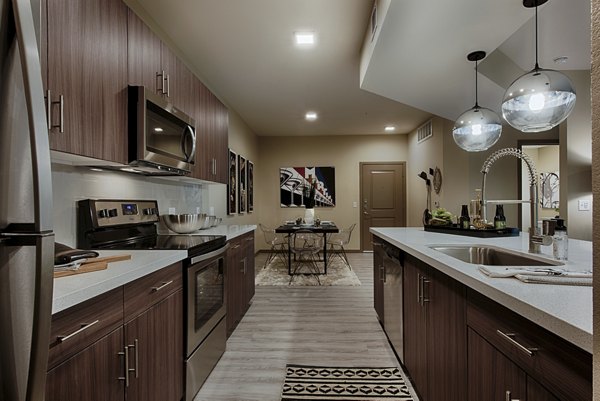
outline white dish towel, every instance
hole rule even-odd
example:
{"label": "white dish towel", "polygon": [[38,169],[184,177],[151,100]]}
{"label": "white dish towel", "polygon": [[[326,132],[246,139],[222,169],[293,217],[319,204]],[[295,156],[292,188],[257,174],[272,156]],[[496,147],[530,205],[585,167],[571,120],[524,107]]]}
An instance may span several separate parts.
{"label": "white dish towel", "polygon": [[478,270],[489,277],[496,278],[501,278],[514,277],[525,283],[548,284],[567,285],[588,286],[592,286],[592,271],[579,272],[575,271],[569,271],[555,267],[508,266],[510,267],[502,266],[478,265]]}

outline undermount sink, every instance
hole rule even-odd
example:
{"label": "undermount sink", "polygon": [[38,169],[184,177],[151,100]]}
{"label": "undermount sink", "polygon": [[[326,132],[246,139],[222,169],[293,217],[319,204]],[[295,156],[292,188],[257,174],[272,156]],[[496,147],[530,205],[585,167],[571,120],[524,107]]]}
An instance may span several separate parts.
{"label": "undermount sink", "polygon": [[474,245],[437,245],[429,247],[432,249],[467,263],[479,265],[514,266],[555,266],[564,265],[561,262],[549,260],[534,256],[527,255],[492,246]]}

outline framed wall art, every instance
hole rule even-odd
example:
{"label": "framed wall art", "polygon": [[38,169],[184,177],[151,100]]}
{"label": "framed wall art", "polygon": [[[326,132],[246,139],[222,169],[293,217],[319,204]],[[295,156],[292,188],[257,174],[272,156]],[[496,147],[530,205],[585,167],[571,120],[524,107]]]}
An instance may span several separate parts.
{"label": "framed wall art", "polygon": [[227,214],[232,215],[237,213],[237,154],[230,149],[229,150],[228,172],[227,195]]}
{"label": "framed wall art", "polygon": [[247,205],[248,213],[254,212],[253,211],[253,196],[254,192],[253,181],[253,169],[254,167],[252,162],[248,160],[247,165]]}
{"label": "framed wall art", "polygon": [[238,155],[238,210],[240,214],[245,213],[247,208],[247,179],[246,174],[247,172],[246,159],[240,155]]}
{"label": "framed wall art", "polygon": [[290,207],[335,207],[335,167],[282,167],[280,170],[280,205],[285,208]]}

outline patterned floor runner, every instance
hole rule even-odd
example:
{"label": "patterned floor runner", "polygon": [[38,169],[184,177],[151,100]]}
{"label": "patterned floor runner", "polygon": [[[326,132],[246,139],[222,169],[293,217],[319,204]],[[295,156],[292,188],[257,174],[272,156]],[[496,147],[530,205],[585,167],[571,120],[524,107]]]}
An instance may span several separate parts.
{"label": "patterned floor runner", "polygon": [[282,391],[282,400],[362,400],[413,401],[410,391],[406,384],[406,379],[401,370],[396,367],[379,368],[367,367],[325,367],[287,364],[286,369],[286,376]]}

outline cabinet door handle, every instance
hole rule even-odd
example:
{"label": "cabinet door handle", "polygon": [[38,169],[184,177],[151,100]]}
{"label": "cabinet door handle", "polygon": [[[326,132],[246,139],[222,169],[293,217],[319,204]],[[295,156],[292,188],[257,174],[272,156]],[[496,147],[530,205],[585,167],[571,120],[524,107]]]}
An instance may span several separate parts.
{"label": "cabinet door handle", "polygon": [[173,280],[167,282],[163,282],[160,286],[156,287],[152,287],[152,292],[157,292],[168,286],[173,283]]}
{"label": "cabinet door handle", "polygon": [[135,379],[139,378],[139,369],[138,371],[139,365],[139,360],[138,343],[139,345],[138,339],[135,339],[133,345],[129,345],[129,348],[134,348],[134,368],[130,368],[129,367],[128,372],[134,372],[135,374]]}
{"label": "cabinet door handle", "polygon": [[430,302],[430,300],[429,298],[425,296],[425,286],[427,283],[427,292],[429,295],[429,285],[431,281],[424,276],[422,276],[422,304],[427,303],[425,302]]}
{"label": "cabinet door handle", "polygon": [[526,347],[515,340],[516,333],[505,333],[498,329],[496,333],[513,345],[518,349],[526,354],[531,357],[535,355],[533,354],[540,349],[536,348],[530,348]]}
{"label": "cabinet door handle", "polygon": [[244,274],[246,274],[246,258],[245,258],[240,262],[242,265],[242,269],[240,271]]}
{"label": "cabinet door handle", "polygon": [[90,323],[82,323],[80,328],[72,333],[68,335],[59,335],[58,334],[57,339],[59,343],[62,343],[79,334],[88,329],[99,322],[99,320],[95,320],[94,322]]}
{"label": "cabinet door handle", "polygon": [[380,270],[380,280],[384,283],[386,282],[386,278],[385,273],[386,275],[385,269],[385,265],[382,264],[379,268]]}
{"label": "cabinet door handle", "polygon": [[168,73],[166,76],[167,91],[166,93],[167,97],[170,97],[170,76]]}
{"label": "cabinet door handle", "polygon": [[125,381],[125,386],[129,388],[129,370],[130,372],[129,363],[129,347],[125,346],[123,352],[118,352],[119,357],[120,356],[124,356],[124,361],[125,365],[124,370],[124,376],[118,377],[118,380],[121,380]]}
{"label": "cabinet door handle", "polygon": [[422,297],[421,293],[422,289],[422,277],[420,273],[418,273],[418,277],[417,296],[417,301],[422,307]]}
{"label": "cabinet door handle", "polygon": [[[157,72],[156,75],[156,93],[159,93],[164,94],[164,78],[165,74],[163,69],[161,72]],[[160,77],[161,86],[159,88],[157,83],[159,78]]]}
{"label": "cabinet door handle", "polygon": [[60,133],[64,133],[64,96],[62,95],[60,95],[59,100],[60,116],[59,127],[59,131]]}
{"label": "cabinet door handle", "polygon": [[52,111],[52,103],[51,90],[47,90],[45,100],[46,98],[46,104],[47,122],[48,130],[52,130],[52,117],[51,119]]}
{"label": "cabinet door handle", "polygon": [[512,399],[511,396],[511,391],[507,390],[506,392],[506,396],[505,401],[520,401],[517,399]]}
{"label": "cabinet door handle", "polygon": [[232,249],[236,249],[240,247],[240,245],[238,244],[235,245],[234,246],[233,244]]}

